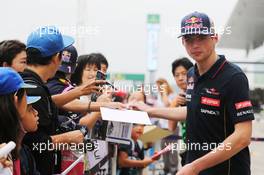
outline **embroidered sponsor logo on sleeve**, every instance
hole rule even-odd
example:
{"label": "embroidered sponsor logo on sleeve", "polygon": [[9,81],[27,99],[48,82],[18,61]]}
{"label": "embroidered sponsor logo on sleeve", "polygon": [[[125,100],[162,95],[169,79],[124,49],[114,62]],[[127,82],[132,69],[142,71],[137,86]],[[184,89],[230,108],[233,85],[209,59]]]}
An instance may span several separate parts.
{"label": "embroidered sponsor logo on sleeve", "polygon": [[245,115],[252,114],[254,113],[252,109],[250,110],[242,111],[237,113],[237,116],[240,117]]}
{"label": "embroidered sponsor logo on sleeve", "polygon": [[220,100],[218,99],[210,98],[206,97],[202,97],[201,100],[201,104],[203,104],[211,106],[219,107],[220,105]]}
{"label": "embroidered sponsor logo on sleeve", "polygon": [[236,110],[237,110],[248,107],[252,107],[251,101],[245,101],[237,103],[235,105]]}

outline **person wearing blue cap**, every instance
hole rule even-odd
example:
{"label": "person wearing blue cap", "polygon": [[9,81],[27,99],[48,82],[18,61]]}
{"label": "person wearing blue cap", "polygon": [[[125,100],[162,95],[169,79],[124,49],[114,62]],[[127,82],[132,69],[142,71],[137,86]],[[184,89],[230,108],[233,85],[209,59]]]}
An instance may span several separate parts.
{"label": "person wearing blue cap", "polygon": [[195,12],[183,17],[181,24],[181,36],[182,42],[187,52],[196,62],[195,66],[188,71],[187,78],[186,103],[186,107],[180,107],[172,109],[162,108],[163,109],[152,108],[142,104],[133,104],[132,106],[146,111],[151,115],[158,117],[179,121],[186,120],[187,129],[186,132],[186,146],[187,150],[186,165],[176,175],[238,175],[250,175],[250,155],[248,147],[252,133],[252,120],[254,120],[254,115],[251,102],[249,98],[249,87],[247,78],[243,71],[237,66],[229,62],[224,55],[217,55],[215,49],[218,38],[213,22],[205,13]]}
{"label": "person wearing blue cap", "polygon": [[[23,79],[20,76],[17,72],[10,68],[0,68],[0,114],[1,112],[0,121],[0,143],[7,143],[10,141],[15,141],[16,145],[15,151],[12,152],[12,161],[14,161],[13,174],[20,174],[19,163],[19,153],[21,146],[21,141],[23,137],[24,128],[29,129],[33,127],[34,130],[37,126],[37,121],[36,123],[37,118],[36,111],[32,108],[29,109],[33,110],[29,112],[27,105],[29,106],[33,103],[37,102],[41,97],[39,96],[27,96],[25,89],[36,88],[36,86],[24,83]],[[26,121],[31,122],[31,124],[28,123],[24,125]]]}
{"label": "person wearing blue cap", "polygon": [[69,36],[62,35],[55,26],[44,26],[46,27],[41,27],[31,33],[27,40],[27,47],[26,49],[28,61],[28,67],[21,75],[25,82],[37,86],[37,89],[29,90],[28,93],[31,94],[42,93],[42,99],[32,105],[39,112],[39,126],[36,132],[28,133],[24,136],[23,143],[25,144],[30,148],[36,161],[37,170],[39,171],[41,175],[50,175],[54,173],[55,158],[56,154],[55,150],[45,150],[41,153],[39,150],[33,149],[36,144],[45,144],[47,146],[51,144],[55,145],[59,143],[79,143],[83,142],[83,135],[81,131],[77,130],[61,134],[56,134],[57,124],[57,109],[51,97],[49,90],[45,84],[49,78],[54,76],[61,63],[61,56],[63,49],[73,44],[75,40]]}

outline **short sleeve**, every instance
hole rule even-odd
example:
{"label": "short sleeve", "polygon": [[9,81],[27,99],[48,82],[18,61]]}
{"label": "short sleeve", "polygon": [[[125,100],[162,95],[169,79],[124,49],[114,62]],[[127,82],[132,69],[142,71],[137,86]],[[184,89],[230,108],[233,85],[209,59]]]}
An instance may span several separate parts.
{"label": "short sleeve", "polygon": [[240,73],[235,75],[234,75],[232,79],[228,85],[228,90],[226,98],[227,102],[227,111],[226,111],[229,117],[230,116],[232,121],[234,124],[245,121],[254,120],[254,115],[252,106],[251,102],[249,98],[249,87],[247,78],[244,73]]}
{"label": "short sleeve", "polygon": [[125,152],[129,154],[129,153],[131,150],[131,145],[120,144],[118,148],[119,153],[120,151]]}

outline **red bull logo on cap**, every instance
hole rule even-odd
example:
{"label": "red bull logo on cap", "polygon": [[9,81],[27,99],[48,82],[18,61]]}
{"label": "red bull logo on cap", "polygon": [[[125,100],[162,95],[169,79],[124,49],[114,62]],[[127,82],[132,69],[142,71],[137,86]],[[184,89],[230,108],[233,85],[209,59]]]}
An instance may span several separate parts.
{"label": "red bull logo on cap", "polygon": [[185,28],[202,28],[203,27],[203,23],[202,18],[198,18],[194,16],[190,18],[185,21]]}

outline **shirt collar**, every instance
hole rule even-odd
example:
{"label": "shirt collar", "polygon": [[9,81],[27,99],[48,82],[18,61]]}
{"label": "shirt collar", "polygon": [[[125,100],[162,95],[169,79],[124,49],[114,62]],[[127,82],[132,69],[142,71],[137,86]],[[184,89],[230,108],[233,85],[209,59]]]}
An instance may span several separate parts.
{"label": "shirt collar", "polygon": [[219,55],[217,60],[209,70],[201,76],[199,74],[197,64],[195,64],[194,71],[195,75],[199,78],[204,78],[202,77],[206,78],[207,77],[213,79],[216,77],[223,68],[224,66],[227,62],[227,61],[224,55]]}
{"label": "shirt collar", "polygon": [[35,72],[31,70],[26,68],[22,74],[23,74],[27,76],[31,76],[32,77],[40,83],[43,84],[45,84],[42,80],[40,76]]}

